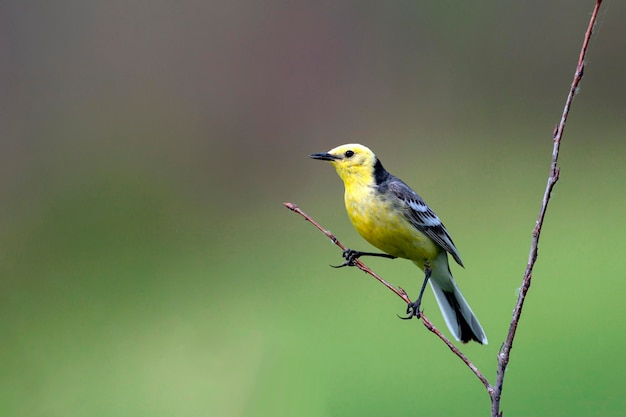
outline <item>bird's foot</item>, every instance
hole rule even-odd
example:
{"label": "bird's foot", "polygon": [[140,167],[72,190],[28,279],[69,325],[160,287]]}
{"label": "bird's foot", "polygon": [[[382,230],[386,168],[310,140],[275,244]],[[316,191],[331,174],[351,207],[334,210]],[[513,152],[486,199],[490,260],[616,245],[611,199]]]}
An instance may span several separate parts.
{"label": "bird's foot", "polygon": [[345,249],[342,254],[342,257],[346,260],[343,264],[335,266],[331,265],[331,267],[338,268],[349,266],[356,266],[356,260],[362,256],[367,256],[382,257],[390,259],[394,259],[397,257],[392,255],[384,253],[363,252],[350,249]]}
{"label": "bird's foot", "polygon": [[339,268],[347,266],[356,266],[356,260],[365,253],[357,251],[350,249],[345,249],[342,254],[342,256],[345,260],[345,262],[339,265],[329,265],[334,268]]}
{"label": "bird's foot", "polygon": [[407,316],[405,317],[398,317],[404,320],[408,320],[414,317],[418,319],[421,317],[420,304],[421,306],[421,300],[417,300],[417,301],[409,303],[408,302],[406,312]]}

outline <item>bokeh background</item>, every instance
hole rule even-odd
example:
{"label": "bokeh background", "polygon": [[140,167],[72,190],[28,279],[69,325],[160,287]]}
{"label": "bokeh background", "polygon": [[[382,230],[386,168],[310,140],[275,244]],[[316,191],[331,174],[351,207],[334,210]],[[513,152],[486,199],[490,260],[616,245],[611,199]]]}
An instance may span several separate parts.
{"label": "bokeh background", "polygon": [[[118,416],[324,416],[489,415],[488,395],[472,373],[420,324],[396,319],[405,310],[400,300],[360,271],[327,267],[341,262],[339,249],[280,203],[294,201],[352,248],[370,248],[352,229],[343,208],[341,183],[329,165],[307,157],[345,142],[360,142],[373,148],[388,169],[412,185],[444,220],[462,254],[467,269],[453,268],[457,281],[485,327],[491,344],[462,347],[491,381],[495,381],[496,356],[507,329],[527,259],[530,239],[548,173],[552,131],[560,116],[594,1],[371,2],[355,1],[73,1],[62,1],[1,2],[0,20],[0,415],[17,417]],[[532,285],[508,370],[502,405],[507,415],[620,415],[626,406],[623,386],[626,312],[624,239],[626,95],[626,54],[625,3],[611,0],[604,5],[589,52],[585,76],[567,125],[560,162],[563,171],[549,208]],[[409,261],[373,259],[367,263],[393,283],[416,295],[422,275]],[[430,289],[424,303],[427,315],[447,333]]]}

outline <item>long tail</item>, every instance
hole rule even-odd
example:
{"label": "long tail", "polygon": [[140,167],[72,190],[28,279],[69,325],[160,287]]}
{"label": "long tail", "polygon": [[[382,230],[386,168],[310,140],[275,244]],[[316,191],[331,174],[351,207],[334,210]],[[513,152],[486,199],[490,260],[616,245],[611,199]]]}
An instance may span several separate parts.
{"label": "long tail", "polygon": [[437,257],[433,263],[430,283],[442,314],[449,329],[456,339],[466,343],[472,340],[486,345],[488,341],[483,329],[474,313],[458,288],[450,271],[447,258],[447,254],[444,252]]}

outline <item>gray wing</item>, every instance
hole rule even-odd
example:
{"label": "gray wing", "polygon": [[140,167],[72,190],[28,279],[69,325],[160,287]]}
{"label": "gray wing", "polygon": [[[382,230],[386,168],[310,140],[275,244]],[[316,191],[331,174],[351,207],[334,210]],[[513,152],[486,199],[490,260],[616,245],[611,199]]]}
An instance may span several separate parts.
{"label": "gray wing", "polygon": [[460,256],[450,236],[445,227],[436,214],[427,205],[420,196],[401,180],[396,177],[391,176],[385,185],[398,198],[404,203],[404,213],[410,223],[420,231],[426,235],[450,254],[459,265],[463,266]]}

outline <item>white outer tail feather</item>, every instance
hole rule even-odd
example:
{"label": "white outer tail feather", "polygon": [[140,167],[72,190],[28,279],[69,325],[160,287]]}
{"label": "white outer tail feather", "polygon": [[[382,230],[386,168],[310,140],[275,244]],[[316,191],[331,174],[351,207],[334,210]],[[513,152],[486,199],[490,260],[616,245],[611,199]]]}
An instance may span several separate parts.
{"label": "white outer tail feather", "polygon": [[473,312],[457,286],[449,270],[447,259],[447,255],[445,252],[436,258],[433,267],[430,283],[442,314],[449,329],[457,341],[461,340],[461,327],[457,320],[456,309],[450,303],[443,290],[453,295],[459,307],[461,314],[465,319],[474,334],[482,344],[489,344],[486,335],[476,316]]}

